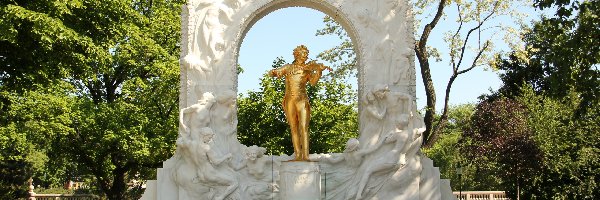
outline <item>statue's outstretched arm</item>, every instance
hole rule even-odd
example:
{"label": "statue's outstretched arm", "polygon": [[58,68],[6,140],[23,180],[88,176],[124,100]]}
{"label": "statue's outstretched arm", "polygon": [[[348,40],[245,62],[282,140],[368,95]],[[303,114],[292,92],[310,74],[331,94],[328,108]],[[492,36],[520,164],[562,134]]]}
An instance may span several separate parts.
{"label": "statue's outstretched arm", "polygon": [[287,65],[274,69],[270,70],[268,73],[270,77],[277,77],[279,78],[285,75],[286,72],[287,74]]}
{"label": "statue's outstretched arm", "polygon": [[343,154],[333,154],[333,155],[321,158],[325,161],[327,161],[333,164],[339,163],[340,162],[344,160],[345,160],[345,158]]}
{"label": "statue's outstretched arm", "polygon": [[179,122],[185,133],[186,132],[188,131],[188,127],[185,125],[184,120],[184,115],[189,113],[192,112],[193,108],[191,106],[186,108],[181,109],[180,113],[179,114]]}

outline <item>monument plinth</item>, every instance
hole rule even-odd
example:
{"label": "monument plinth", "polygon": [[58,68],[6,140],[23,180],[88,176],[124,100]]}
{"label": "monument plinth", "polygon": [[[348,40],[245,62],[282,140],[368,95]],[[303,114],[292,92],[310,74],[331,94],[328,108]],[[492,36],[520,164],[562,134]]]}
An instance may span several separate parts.
{"label": "monument plinth", "polygon": [[280,175],[281,176],[280,185],[281,199],[296,200],[317,200],[321,199],[321,181],[320,168],[317,162],[290,162],[281,162]]}

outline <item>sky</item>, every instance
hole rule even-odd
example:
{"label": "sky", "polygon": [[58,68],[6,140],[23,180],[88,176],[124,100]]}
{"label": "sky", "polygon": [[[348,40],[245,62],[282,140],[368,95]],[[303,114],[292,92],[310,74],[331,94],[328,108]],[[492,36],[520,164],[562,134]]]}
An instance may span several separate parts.
{"label": "sky", "polygon": [[[316,30],[324,28],[323,17],[325,16],[322,12],[308,8],[292,7],[274,11],[258,21],[249,31],[243,40],[239,54],[238,62],[245,72],[238,76],[238,92],[244,94],[251,90],[259,90],[259,78],[270,69],[275,58],[282,57],[289,63],[293,60],[292,51],[297,45],[304,44],[310,49],[309,59],[316,59],[317,54],[342,42],[335,36],[315,36]],[[489,94],[491,90],[496,90],[501,86],[501,82],[496,72],[479,67],[457,78],[452,88],[449,104],[454,105],[477,102],[480,95]],[[436,90],[438,102],[436,106],[438,110],[442,110],[445,89],[452,70],[446,61],[437,63],[431,59],[431,73]],[[417,105],[420,110],[426,106],[426,98],[418,63],[415,63],[417,78],[416,83]],[[442,29],[451,27],[445,27],[441,22],[438,30],[433,32],[429,44],[442,42]],[[353,82],[356,88],[356,78]]]}

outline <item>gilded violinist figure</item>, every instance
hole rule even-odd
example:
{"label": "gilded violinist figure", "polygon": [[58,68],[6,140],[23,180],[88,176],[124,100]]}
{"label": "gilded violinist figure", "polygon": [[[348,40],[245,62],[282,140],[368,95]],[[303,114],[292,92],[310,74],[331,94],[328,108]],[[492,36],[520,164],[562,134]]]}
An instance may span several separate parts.
{"label": "gilded violinist figure", "polygon": [[292,64],[288,64],[276,69],[270,70],[269,73],[270,77],[285,78],[285,95],[283,101],[283,108],[289,125],[291,130],[292,140],[295,156],[294,161],[309,161],[309,134],[310,110],[309,99],[307,93],[306,86],[307,82],[315,86],[322,75],[322,71],[326,69],[331,70],[331,68],[314,61],[307,62],[309,52],[306,46],[300,45],[293,50],[294,60]]}

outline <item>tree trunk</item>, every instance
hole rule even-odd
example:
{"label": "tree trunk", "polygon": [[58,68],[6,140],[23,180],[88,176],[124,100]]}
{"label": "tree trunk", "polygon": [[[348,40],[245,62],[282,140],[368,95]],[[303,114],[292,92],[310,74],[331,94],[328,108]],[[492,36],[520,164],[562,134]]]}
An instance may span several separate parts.
{"label": "tree trunk", "polygon": [[[427,106],[425,112],[424,121],[426,128],[425,132],[423,134],[423,144],[427,144],[433,129],[434,118],[435,114],[436,98],[435,90],[432,79],[428,60],[426,50],[421,51],[419,49],[417,52],[417,57],[419,61],[421,69],[421,74],[425,90],[427,102]],[[416,47],[417,49],[420,47]]]}
{"label": "tree trunk", "polygon": [[112,185],[106,192],[107,198],[110,200],[120,200],[125,199],[125,194],[127,190],[127,184],[125,181],[125,175],[127,170],[121,167],[117,167],[113,172],[113,178]]}
{"label": "tree trunk", "polygon": [[429,35],[433,29],[439,21],[443,13],[447,0],[440,0],[438,5],[436,14],[430,23],[425,26],[420,38],[415,45],[415,52],[418,59],[421,70],[420,69],[423,82],[425,88],[425,92],[427,99],[427,107],[425,112],[424,121],[426,128],[425,132],[423,134],[423,144],[427,144],[431,135],[438,134],[433,131],[433,125],[435,113],[436,99],[435,89],[432,81],[429,62],[428,63],[429,54],[427,50],[427,43]]}

